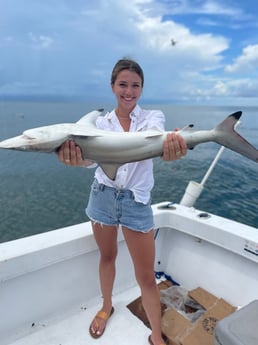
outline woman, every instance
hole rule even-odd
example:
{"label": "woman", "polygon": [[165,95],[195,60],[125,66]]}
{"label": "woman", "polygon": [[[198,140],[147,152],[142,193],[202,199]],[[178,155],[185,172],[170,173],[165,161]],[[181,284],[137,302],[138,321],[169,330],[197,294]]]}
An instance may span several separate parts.
{"label": "woman", "polygon": [[[108,320],[114,311],[112,304],[112,292],[115,275],[115,262],[117,254],[117,236],[118,228],[120,224],[134,265],[136,279],[140,287],[143,305],[151,326],[152,332],[148,340],[151,345],[164,345],[161,333],[161,315],[159,293],[155,280],[154,269],[155,252],[153,215],[150,203],[150,195],[154,183],[153,176],[153,163],[151,158],[143,161],[125,164],[118,169],[115,181],[109,179],[100,167],[96,169],[94,181],[92,187],[86,212],[92,223],[93,232],[100,251],[100,260],[99,267],[100,283],[103,299],[103,304],[101,309],[94,318],[89,329],[92,338],[99,338],[104,332]],[[101,129],[113,131],[142,131],[155,127],[163,131],[165,119],[162,111],[141,109],[137,103],[141,95],[144,83],[144,77],[142,69],[135,61],[128,59],[122,59],[117,62],[112,72],[111,79],[111,88],[117,100],[117,106],[112,112],[98,118],[95,125]],[[173,133],[169,133],[164,143],[162,158],[167,161],[179,159],[187,153],[186,143],[182,137]],[[59,160],[67,165],[76,166],[91,166],[93,162],[83,160],[80,148],[72,141],[66,141],[59,150]]]}

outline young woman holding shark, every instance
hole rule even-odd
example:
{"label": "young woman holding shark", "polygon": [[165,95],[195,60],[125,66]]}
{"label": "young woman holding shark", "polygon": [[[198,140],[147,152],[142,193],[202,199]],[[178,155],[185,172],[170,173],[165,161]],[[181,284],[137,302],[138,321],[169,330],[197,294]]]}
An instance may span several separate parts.
{"label": "young woman holding shark", "polygon": [[[128,247],[134,266],[136,278],[141,290],[142,302],[151,326],[152,332],[148,339],[150,345],[165,345],[161,333],[161,316],[159,292],[156,284],[154,272],[155,247],[154,238],[154,227],[152,211],[150,201],[150,195],[154,183],[152,158],[143,161],[124,164],[118,169],[115,180],[109,179],[100,166],[96,169],[94,181],[92,186],[86,213],[91,220],[94,236],[100,251],[100,260],[99,267],[100,283],[103,299],[103,304],[101,309],[94,318],[88,330],[93,338],[99,338],[103,334],[109,318],[115,310],[112,304],[112,292],[115,276],[115,262],[117,254],[117,238],[118,226],[121,225],[124,237]],[[155,127],[164,132],[165,118],[163,112],[156,110],[144,110],[137,103],[142,93],[144,82],[144,74],[138,63],[129,59],[121,59],[114,66],[111,77],[111,88],[117,100],[117,106],[113,111],[97,118],[96,124],[97,128],[112,131],[128,132],[148,130]],[[186,142],[180,135],[170,132],[164,142],[162,159],[167,161],[176,160],[186,155],[187,149]],[[72,141],[66,141],[61,147],[58,153],[59,160],[66,165],[77,166],[91,166],[94,162],[84,160],[80,148]]]}

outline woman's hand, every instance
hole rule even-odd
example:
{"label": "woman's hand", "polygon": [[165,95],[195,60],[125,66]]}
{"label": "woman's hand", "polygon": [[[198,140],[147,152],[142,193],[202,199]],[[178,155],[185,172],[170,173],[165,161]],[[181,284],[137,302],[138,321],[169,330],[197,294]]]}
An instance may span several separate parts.
{"label": "woman's hand", "polygon": [[167,134],[167,137],[163,145],[163,152],[162,159],[166,161],[176,160],[186,155],[187,151],[187,146],[185,141],[181,135],[174,132]]}
{"label": "woman's hand", "polygon": [[76,145],[74,141],[65,141],[67,142],[63,143],[58,152],[58,160],[66,165],[75,166],[79,166],[83,167],[88,166],[93,164],[93,162],[91,161],[84,160],[82,154],[80,147]]}

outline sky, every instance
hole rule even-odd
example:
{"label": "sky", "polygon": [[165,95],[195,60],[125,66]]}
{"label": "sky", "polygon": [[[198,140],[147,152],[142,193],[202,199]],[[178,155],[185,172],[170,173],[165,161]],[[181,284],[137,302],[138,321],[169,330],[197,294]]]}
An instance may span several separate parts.
{"label": "sky", "polygon": [[120,58],[128,57],[137,61],[144,69],[145,83],[142,98],[143,102],[162,102],[182,104],[241,105],[258,105],[258,0],[78,0],[0,0],[0,99],[31,99],[98,100],[109,101],[114,97],[110,88],[110,77],[113,66]]}

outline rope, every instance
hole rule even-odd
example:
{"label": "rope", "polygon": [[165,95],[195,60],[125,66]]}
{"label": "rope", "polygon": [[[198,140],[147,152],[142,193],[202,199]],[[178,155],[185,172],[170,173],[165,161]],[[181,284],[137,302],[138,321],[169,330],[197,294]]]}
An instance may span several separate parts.
{"label": "rope", "polygon": [[173,285],[180,286],[180,284],[174,280],[171,276],[166,274],[166,273],[162,271],[156,272],[158,271],[153,272],[155,273],[155,277],[158,279],[162,279],[160,278],[163,277],[167,280],[171,282],[172,282]]}

